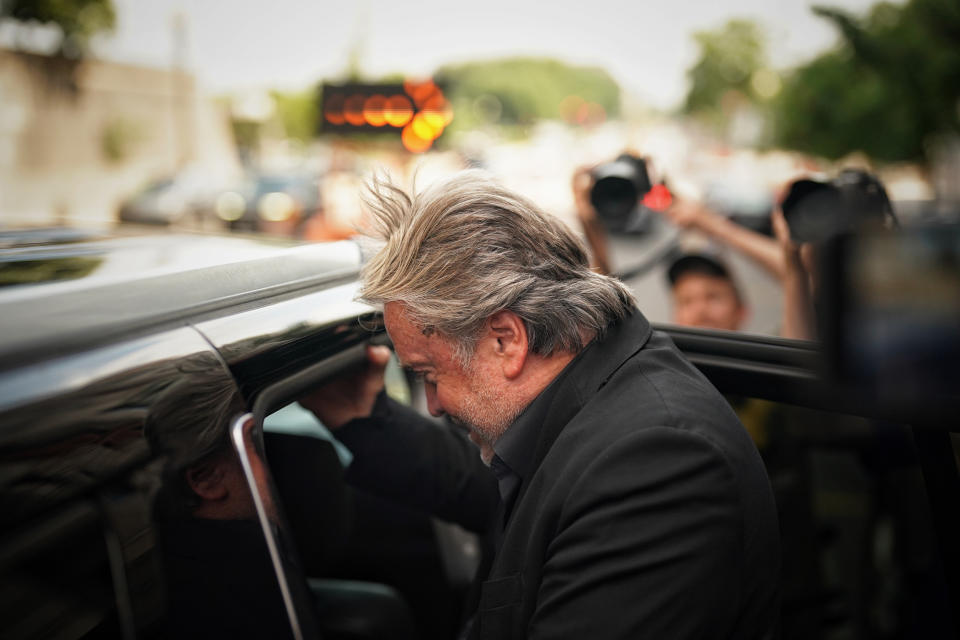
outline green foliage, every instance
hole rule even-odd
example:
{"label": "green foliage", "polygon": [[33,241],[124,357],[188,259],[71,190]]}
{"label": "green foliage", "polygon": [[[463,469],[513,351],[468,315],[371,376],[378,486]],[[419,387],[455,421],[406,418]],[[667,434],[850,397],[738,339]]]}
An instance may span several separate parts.
{"label": "green foliage", "polygon": [[313,138],[316,132],[319,103],[318,92],[315,88],[297,92],[283,92],[275,91],[271,93],[275,103],[277,116],[280,120],[287,137],[307,142]]}
{"label": "green foliage", "polygon": [[238,120],[234,118],[231,121],[231,127],[235,143],[242,154],[254,152],[259,148],[260,132],[260,123],[246,120]]}
{"label": "green foliage", "polygon": [[140,127],[126,119],[118,118],[110,121],[103,129],[101,136],[101,148],[104,158],[111,163],[119,163],[128,158],[133,149],[142,137]]}
{"label": "green foliage", "polygon": [[600,104],[609,119],[618,116],[620,111],[620,88],[607,72],[599,68],[574,66],[552,59],[523,58],[522,57],[441,67],[434,78],[445,88],[454,110],[454,119],[449,129],[462,131],[489,124],[526,126],[540,119],[560,118],[560,104],[567,96],[576,95],[586,101]]}
{"label": "green foliage", "polygon": [[115,26],[116,17],[112,0],[0,0],[0,17],[7,18],[26,24],[34,23],[57,26],[61,32],[60,53],[70,57],[79,57],[85,52],[90,38],[99,33],[112,31]]}
{"label": "green foliage", "polygon": [[902,6],[885,3],[876,4],[864,18],[858,18],[839,10],[819,7],[814,10],[837,27],[843,37],[837,48],[818,57],[797,69],[787,80],[776,106],[776,137],[782,145],[834,159],[858,149],[881,161],[923,160],[928,140],[939,134],[959,131],[958,110],[960,93],[960,4],[953,0],[911,0]]}
{"label": "green foliage", "polygon": [[715,121],[723,121],[723,100],[733,92],[754,103],[759,99],[751,82],[755,73],[766,67],[766,47],[762,33],[756,24],[748,20],[734,19],[718,30],[697,32],[694,37],[700,48],[700,58],[688,71],[690,86],[683,109],[686,113],[700,115]]}

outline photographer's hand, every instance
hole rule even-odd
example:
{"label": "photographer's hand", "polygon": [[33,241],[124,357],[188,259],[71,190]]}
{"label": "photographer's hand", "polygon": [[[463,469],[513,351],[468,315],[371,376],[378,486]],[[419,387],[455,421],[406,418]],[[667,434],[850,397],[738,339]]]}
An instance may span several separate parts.
{"label": "photographer's hand", "polygon": [[682,229],[698,231],[713,239],[728,245],[756,263],[776,278],[782,279],[784,272],[783,253],[777,241],[734,222],[703,204],[695,201],[675,199],[673,205],[661,213],[670,221]]}
{"label": "photographer's hand", "polygon": [[577,217],[583,230],[593,258],[593,266],[596,271],[605,274],[612,273],[607,245],[606,232],[590,200],[590,195],[594,182],[592,174],[592,167],[583,166],[578,168],[574,173],[571,183]]}
{"label": "photographer's hand", "polygon": [[812,276],[806,265],[812,262],[812,246],[808,244],[797,244],[791,238],[788,224],[779,206],[771,215],[773,231],[783,256],[784,272],[781,278],[784,295],[784,300],[781,335],[787,338],[810,340],[816,339],[814,311],[812,300]]}
{"label": "photographer's hand", "polygon": [[572,177],[571,186],[578,217],[582,220],[596,218],[596,213],[590,201],[590,193],[593,186],[592,167],[586,166],[581,166],[576,169]]}
{"label": "photographer's hand", "polygon": [[675,199],[673,204],[669,207],[661,212],[664,217],[681,229],[700,229],[708,232],[706,228],[714,221],[709,218],[717,215],[698,202],[691,200],[681,200]]}

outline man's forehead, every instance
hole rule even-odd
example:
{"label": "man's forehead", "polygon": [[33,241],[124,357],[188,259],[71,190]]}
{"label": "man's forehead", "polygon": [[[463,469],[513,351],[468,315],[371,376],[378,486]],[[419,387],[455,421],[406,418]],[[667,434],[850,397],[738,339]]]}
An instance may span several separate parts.
{"label": "man's forehead", "polygon": [[393,341],[394,349],[399,365],[406,369],[415,369],[435,366],[434,354],[429,344],[426,344],[426,338],[422,337],[420,340],[414,339],[417,344],[411,344],[409,338],[403,337],[391,336]]}
{"label": "man's forehead", "polygon": [[426,364],[428,359],[424,352],[428,346],[427,339],[415,324],[410,320],[401,303],[391,302],[385,305],[384,312],[385,325],[393,343],[395,352],[401,366],[410,367]]}

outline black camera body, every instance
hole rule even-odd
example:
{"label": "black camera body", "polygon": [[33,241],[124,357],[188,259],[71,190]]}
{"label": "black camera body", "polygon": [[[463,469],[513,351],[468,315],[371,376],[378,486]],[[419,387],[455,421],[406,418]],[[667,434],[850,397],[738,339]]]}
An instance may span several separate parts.
{"label": "black camera body", "polygon": [[641,199],[651,190],[652,186],[645,159],[631,154],[621,154],[614,161],[602,164],[593,169],[592,174],[594,183],[590,195],[590,200],[604,226],[611,232],[624,233],[643,233],[649,230],[651,222],[651,212],[641,205]]}
{"label": "black camera body", "polygon": [[781,205],[784,216],[790,228],[791,238],[798,243],[810,242],[818,243],[842,233],[868,227],[885,227],[896,226],[896,221],[891,204],[884,188],[878,179],[868,172],[854,169],[845,169],[835,178],[827,182],[805,179],[798,180],[792,183]]}

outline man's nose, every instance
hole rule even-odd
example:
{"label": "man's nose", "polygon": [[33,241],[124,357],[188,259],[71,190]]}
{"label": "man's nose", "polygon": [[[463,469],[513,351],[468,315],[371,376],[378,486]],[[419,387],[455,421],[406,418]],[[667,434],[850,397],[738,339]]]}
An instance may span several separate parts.
{"label": "man's nose", "polygon": [[436,384],[426,383],[424,385],[428,411],[433,417],[442,417],[445,413],[437,397]]}

